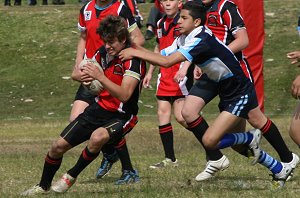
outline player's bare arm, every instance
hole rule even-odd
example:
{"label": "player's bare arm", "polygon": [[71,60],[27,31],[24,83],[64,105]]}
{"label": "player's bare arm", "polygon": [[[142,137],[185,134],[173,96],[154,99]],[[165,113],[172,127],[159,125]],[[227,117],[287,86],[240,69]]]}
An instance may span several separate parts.
{"label": "player's bare arm", "polygon": [[163,56],[159,54],[152,52],[148,50],[139,50],[131,48],[127,48],[127,49],[122,50],[119,54],[120,59],[123,61],[131,59],[135,57],[141,59],[142,59],[154,65],[159,65],[163,67],[170,67],[175,64],[179,62],[185,61],[186,59],[180,52],[176,52],[172,54],[169,56]]}
{"label": "player's bare arm", "polygon": [[[143,81],[143,87],[145,88],[149,88],[150,82],[152,78],[153,73],[156,67],[154,65],[150,64],[148,71]],[[155,44],[154,53],[159,53],[159,47],[160,46],[156,45]]]}
{"label": "player's bare arm", "polygon": [[103,71],[100,71],[95,65],[91,64],[85,64],[84,67],[83,72],[87,74],[94,79],[98,80],[109,93],[116,98],[123,102],[127,102],[128,100],[131,96],[139,82],[139,80],[133,77],[129,76],[124,76],[121,86],[118,85],[113,82],[104,75]]}
{"label": "player's bare arm", "polygon": [[141,31],[137,26],[136,28],[131,31],[130,34],[130,35],[132,42],[139,46],[143,46],[145,41],[144,37]]}
{"label": "player's bare arm", "polygon": [[73,67],[73,72],[72,70],[71,78],[76,81],[82,82],[81,80],[81,76],[83,75],[81,70],[80,70],[78,66],[79,66],[80,62],[84,59],[85,50],[86,38],[86,32],[81,32],[80,34],[80,38],[77,46],[77,50],[75,64]]}
{"label": "player's bare arm", "polygon": [[179,82],[184,80],[184,78],[186,75],[189,68],[191,64],[192,63],[188,61],[184,61],[182,64],[181,68],[179,70],[175,75],[174,77],[174,81],[179,83]]}
{"label": "player's bare arm", "polygon": [[235,39],[228,45],[229,49],[234,53],[240,52],[241,51],[245,49],[249,44],[249,40],[248,35],[246,29],[242,28],[238,30],[237,30],[235,34],[234,35]]}

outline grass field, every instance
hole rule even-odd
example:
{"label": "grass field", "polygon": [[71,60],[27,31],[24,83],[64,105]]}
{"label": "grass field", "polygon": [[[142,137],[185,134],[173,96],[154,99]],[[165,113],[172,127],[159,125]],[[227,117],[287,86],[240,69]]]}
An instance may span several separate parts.
{"label": "grass field", "polygon": [[[70,76],[75,56],[78,37],[78,32],[76,27],[79,10],[81,6],[76,0],[66,0],[67,6],[39,6],[31,7],[27,6],[25,0],[21,7],[5,7],[0,4],[0,75],[0,197],[19,197],[20,192],[38,183],[40,176],[45,155],[51,143],[66,125],[74,94],[78,86],[76,82],[62,78]],[[139,171],[141,178],[141,183],[127,186],[115,186],[114,181],[120,177],[120,163],[116,163],[109,175],[100,181],[95,180],[95,174],[101,159],[95,160],[79,177],[74,187],[62,197],[235,197],[298,197],[300,192],[299,184],[300,178],[300,171],[296,168],[294,179],[286,184],[284,189],[274,192],[269,189],[271,178],[268,173],[261,165],[251,166],[247,160],[228,149],[224,150],[231,162],[230,168],[222,172],[212,180],[199,183],[194,181],[194,177],[204,168],[206,162],[203,150],[192,135],[174,122],[175,136],[175,151],[180,164],[179,168],[161,171],[153,171],[148,168],[150,164],[160,161],[163,156],[156,121],[156,102],[154,98],[155,90],[151,89],[142,91],[140,107],[140,122],[134,130],[128,135],[128,144],[134,166]],[[299,154],[299,149],[290,139],[288,135],[290,116],[296,103],[289,93],[290,84],[299,71],[295,66],[291,66],[286,58],[286,53],[300,48],[300,40],[296,30],[296,26],[299,9],[299,0],[265,0],[265,23],[266,39],[264,52],[265,66],[266,113],[276,122],[290,149]],[[79,154],[85,145],[81,145],[65,155],[63,163],[54,180],[58,178],[76,162]],[[210,123],[213,119],[217,111],[216,104],[214,100],[203,112]],[[140,4],[140,9],[146,19],[151,4]],[[264,140],[261,147],[277,158],[278,156]],[[153,39],[145,46],[150,49],[155,45]],[[56,197],[60,195],[51,194],[42,197]],[[151,85],[155,87],[154,80]]]}

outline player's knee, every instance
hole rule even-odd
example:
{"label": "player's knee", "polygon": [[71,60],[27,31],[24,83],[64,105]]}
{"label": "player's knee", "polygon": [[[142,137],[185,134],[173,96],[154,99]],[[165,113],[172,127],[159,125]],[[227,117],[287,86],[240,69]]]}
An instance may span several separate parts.
{"label": "player's knee", "polygon": [[181,114],[183,119],[184,119],[187,123],[190,117],[190,114],[187,112],[189,111],[187,111],[183,109],[182,108]]}
{"label": "player's knee", "polygon": [[63,144],[61,141],[57,141],[53,143],[50,149],[49,153],[51,153],[51,156],[54,157],[61,157],[65,152],[71,148],[71,145],[67,144]]}
{"label": "player's knee", "polygon": [[202,139],[203,143],[205,147],[205,148],[210,149],[215,149],[217,145],[217,140],[212,136],[205,134],[204,135]]}
{"label": "player's knee", "polygon": [[176,116],[175,114],[175,118],[178,123],[185,127],[186,127],[186,123],[183,117],[181,116]]}
{"label": "player's knee", "polygon": [[170,116],[170,112],[165,110],[158,109],[157,114],[158,118],[163,117]]}
{"label": "player's knee", "polygon": [[69,121],[70,123],[75,120],[76,117],[71,115],[69,118]]}
{"label": "player's knee", "polygon": [[108,132],[103,131],[105,130],[101,130],[99,131],[95,131],[92,135],[89,141],[89,145],[94,148],[96,149],[97,148],[101,148],[105,143],[109,141],[109,136]]}

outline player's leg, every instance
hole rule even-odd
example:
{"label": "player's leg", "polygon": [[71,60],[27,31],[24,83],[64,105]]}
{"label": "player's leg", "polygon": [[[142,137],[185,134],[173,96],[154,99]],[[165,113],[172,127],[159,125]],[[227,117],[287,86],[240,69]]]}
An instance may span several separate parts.
{"label": "player's leg", "polygon": [[184,104],[185,98],[177,98],[173,103],[173,111],[176,121],[184,127],[187,128],[187,126],[186,122],[183,117],[181,113]]}
{"label": "player's leg", "polygon": [[[292,162],[294,161],[296,156],[289,150],[282,137],[276,125],[268,118],[264,115],[258,107],[249,112],[249,122],[252,126],[261,130],[263,134],[263,135],[266,139],[278,153],[282,162],[295,164]],[[300,159],[297,160],[297,164],[298,163]]]}
{"label": "player's leg", "polygon": [[[69,121],[70,119],[70,122],[74,120],[89,106],[94,103],[95,103],[95,96],[90,93],[83,85],[80,85],[76,93],[75,98],[71,111]],[[103,156],[100,167],[100,172],[98,168],[96,175],[97,178],[100,178],[107,174],[107,173],[111,168],[113,163],[117,161],[118,157],[116,152],[113,146],[105,146],[102,151],[103,155]]]}
{"label": "player's leg", "polygon": [[[232,127],[236,125],[240,118],[226,111],[222,111],[213,122],[206,131],[204,135],[202,140],[205,147],[209,149],[227,148],[230,143],[225,145],[223,141],[221,141],[222,139],[225,135]],[[232,142],[232,145],[236,145],[236,142]]]}
{"label": "player's leg", "polygon": [[115,150],[116,150],[121,162],[122,169],[122,173],[121,177],[114,183],[117,185],[127,184],[139,182],[140,179],[137,170],[133,168],[131,161],[129,152],[127,147],[126,140],[124,136],[127,134],[134,128],[138,121],[138,117],[136,115],[132,115],[129,120],[124,123],[126,124],[123,124],[122,129],[120,133],[118,133],[118,129],[116,127],[116,133],[112,133],[110,134],[112,145],[114,145]]}
{"label": "player's leg", "polygon": [[[284,141],[278,129],[274,123],[263,114],[259,108],[259,107],[256,108],[251,110],[248,115],[249,117],[248,121],[252,126],[261,130],[263,134],[263,135],[272,146],[277,152],[279,155],[281,160],[286,167],[290,167],[289,166],[293,169],[295,169],[299,163],[299,159],[298,155],[295,154],[290,151]],[[287,180],[291,179],[293,175],[293,170],[288,176]]]}
{"label": "player's leg", "polygon": [[164,160],[149,167],[153,169],[162,168],[163,168],[167,166],[178,166],[174,151],[173,140],[173,128],[170,121],[171,121],[172,106],[171,101],[171,97],[162,97],[158,96],[157,99],[157,104],[158,106],[157,113],[159,124],[159,132],[163,147],[165,155],[165,159]]}
{"label": "player's leg", "polygon": [[[251,154],[249,149],[247,145],[233,145],[232,148],[233,150],[246,157],[251,157]],[[235,126],[231,129],[230,128],[228,132],[232,133],[235,132],[241,132],[246,131],[246,119],[242,119],[242,117]]]}
{"label": "player's leg", "polygon": [[220,149],[225,148],[229,146],[243,144],[247,144],[252,150],[255,156],[255,158],[252,162],[253,165],[257,162],[261,164],[267,168],[272,172],[273,176],[274,184],[273,188],[278,188],[283,187],[287,177],[291,174],[293,169],[288,165],[280,162],[275,159],[264,151],[259,148],[259,144],[261,136],[261,132],[258,130],[252,130],[248,132],[242,133],[231,133],[227,134],[226,132],[230,129],[227,125],[233,125],[237,120],[235,116],[228,112],[223,111],[209,128],[203,137],[203,141],[206,146],[210,148],[216,148]]}
{"label": "player's leg", "polygon": [[[97,171],[96,176],[97,179],[104,177],[111,169],[114,163],[120,159],[122,170],[129,170],[133,171],[133,170],[126,142],[126,138],[123,138],[111,144],[107,144],[102,147],[103,156],[104,156],[100,165],[100,166]],[[124,135],[128,133],[134,128],[138,121],[138,117],[136,116],[132,116],[128,122],[124,125],[123,129],[123,133]]]}
{"label": "player's leg", "polygon": [[208,128],[208,124],[205,120],[199,113],[205,105],[204,99],[194,96],[190,95],[186,97],[182,111],[182,115],[187,123],[188,127],[187,129],[193,133],[197,139],[202,145],[206,153],[206,157],[208,161],[204,170],[195,177],[196,181],[202,181],[214,177],[216,173],[229,167],[229,161],[227,157],[220,152],[220,150],[212,150],[206,149],[203,145],[202,138],[205,132]]}
{"label": "player's leg", "polygon": [[[182,115],[186,122],[188,126],[188,128],[187,129],[191,131],[195,136],[199,142],[203,145],[202,138],[204,134],[208,128],[208,125],[204,118],[200,115],[199,114],[199,113],[205,105],[205,103],[203,99],[196,96],[190,95],[186,97],[182,111]],[[208,159],[213,161],[221,159],[224,155],[218,150],[209,150],[204,147]]]}
{"label": "player's leg", "polygon": [[117,185],[129,184],[139,182],[140,178],[137,170],[133,168],[133,166],[131,162],[130,156],[126,142],[126,138],[122,138],[118,143],[114,143],[115,147],[116,150],[120,159],[122,168],[122,173],[121,177],[114,183]]}
{"label": "player's leg", "polygon": [[116,148],[111,144],[107,144],[102,147],[102,149],[103,157],[100,165],[96,173],[96,178],[99,179],[103,178],[104,176],[108,174],[112,167],[114,163],[118,161],[119,159],[119,157]]}
{"label": "player's leg", "polygon": [[63,193],[65,192],[75,183],[76,179],[81,172],[99,155],[100,151],[104,144],[105,144],[109,141],[110,137],[110,136],[107,129],[103,127],[100,127],[93,131],[89,138],[88,145],[84,148],[75,165],[64,174],[58,181],[53,184],[51,188],[54,192],[59,193]]}
{"label": "player's leg", "polygon": [[75,100],[73,103],[70,116],[69,121],[71,122],[77,118],[79,114],[80,115],[83,112],[85,108],[89,106],[89,103],[86,102],[81,100]]}
{"label": "player's leg", "polygon": [[220,152],[220,150],[210,150],[206,149],[203,145],[202,138],[208,126],[207,122],[205,120],[199,113],[205,105],[209,103],[212,99],[216,97],[218,93],[218,88],[217,84],[209,79],[206,74],[202,74],[201,78],[195,82],[193,86],[189,92],[189,96],[185,100],[182,112],[182,115],[188,125],[187,129],[191,131],[202,145],[205,150],[207,162],[206,167],[201,173],[196,176],[196,181],[202,181],[213,177],[216,173],[229,167],[229,161],[227,157]]}
{"label": "player's leg", "polygon": [[289,134],[292,139],[298,146],[300,149],[300,101],[297,106],[293,115],[290,127]]}
{"label": "player's leg", "polygon": [[77,118],[86,108],[87,107],[91,104],[95,102],[95,96],[90,93],[89,93],[87,89],[85,89],[83,85],[80,85],[76,93],[74,101],[72,107],[69,119],[70,123],[71,122]]}
{"label": "player's leg", "polygon": [[59,139],[53,143],[50,149],[45,158],[45,160],[42,175],[39,184],[29,189],[21,194],[27,196],[46,193],[49,192],[53,178],[57,171],[60,167],[62,160],[63,154],[73,147],[87,140],[89,132],[82,128],[82,125],[75,120],[68,125],[61,134]]}

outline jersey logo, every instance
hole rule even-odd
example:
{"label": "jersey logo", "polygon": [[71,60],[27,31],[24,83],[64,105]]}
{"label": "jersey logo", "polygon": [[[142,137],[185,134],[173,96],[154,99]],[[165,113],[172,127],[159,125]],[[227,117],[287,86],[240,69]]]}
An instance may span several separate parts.
{"label": "jersey logo", "polygon": [[157,36],[158,38],[162,38],[162,29],[160,28],[158,29],[157,30]]}
{"label": "jersey logo", "polygon": [[113,73],[117,75],[121,75],[122,77],[123,73],[123,68],[121,64],[115,64]]}
{"label": "jersey logo", "polygon": [[91,20],[92,11],[85,11],[84,14],[85,21],[87,21]]}
{"label": "jersey logo", "polygon": [[213,15],[209,15],[207,21],[209,26],[215,26],[216,27],[218,23],[217,22],[217,16]]}

